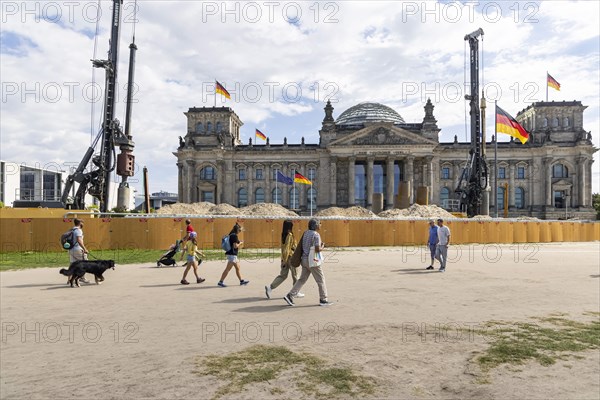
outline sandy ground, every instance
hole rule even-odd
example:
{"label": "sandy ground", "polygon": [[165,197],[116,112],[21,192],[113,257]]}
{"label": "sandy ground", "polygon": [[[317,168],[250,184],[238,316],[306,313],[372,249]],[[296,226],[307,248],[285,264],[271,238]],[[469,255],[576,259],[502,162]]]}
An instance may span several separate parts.
{"label": "sandy ground", "polygon": [[[600,243],[528,245],[454,246],[446,273],[424,271],[428,262],[424,248],[354,249],[329,253],[325,270],[332,307],[317,307],[318,291],[312,277],[303,290],[307,297],[296,300],[297,307],[287,307],[281,298],[291,285],[291,279],[274,291],[274,300],[265,300],[264,287],[278,273],[278,261],[242,261],[243,277],[251,281],[248,286],[240,287],[233,273],[228,277],[229,288],[215,286],[225,262],[208,262],[201,265],[201,276],[208,278],[204,284],[179,285],[183,268],[157,268],[152,265],[117,265],[116,271],[107,271],[104,285],[84,285],[78,289],[70,289],[56,268],[1,272],[1,318],[2,326],[0,395],[2,399],[45,398],[139,399],[144,398],[211,398],[220,385],[214,378],[199,376],[193,373],[198,356],[238,351],[256,343],[284,345],[294,350],[311,352],[341,365],[351,366],[362,374],[378,378],[376,398],[565,399],[600,399],[600,350],[588,351],[546,368],[534,362],[517,367],[500,367],[485,375],[472,360],[487,347],[484,338],[457,332],[491,320],[525,321],[560,313],[573,320],[590,320],[584,313],[600,311]],[[234,398],[302,398],[281,380],[249,388]],[[284,392],[273,397],[268,390],[279,385]]]}

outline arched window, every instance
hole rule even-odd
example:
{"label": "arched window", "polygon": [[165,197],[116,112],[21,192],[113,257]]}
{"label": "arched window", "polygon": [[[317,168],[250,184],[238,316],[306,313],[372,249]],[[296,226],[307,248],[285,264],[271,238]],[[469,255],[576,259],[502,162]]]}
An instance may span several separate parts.
{"label": "arched window", "polygon": [[299,191],[296,187],[292,187],[294,188],[291,188],[289,193],[290,197],[290,208],[293,209],[299,209]]}
{"label": "arched window", "polygon": [[519,187],[518,186],[515,190],[515,204],[516,208],[520,209],[524,208],[525,202],[525,192],[523,188]]}
{"label": "arched window", "polygon": [[211,122],[207,122],[207,133],[210,133],[212,130],[212,124]]}
{"label": "arched window", "polygon": [[315,210],[317,207],[317,193],[316,189],[310,187],[307,191],[307,205],[309,209]]}
{"label": "arched window", "polygon": [[499,210],[503,210],[504,208],[504,195],[505,191],[504,188],[500,187],[498,187],[497,196],[497,209]]}
{"label": "arched window", "polygon": [[310,167],[308,171],[308,178],[314,185],[316,178],[316,168],[312,167]]}
{"label": "arched window", "polygon": [[440,191],[440,204],[444,207],[449,199],[450,197],[450,189],[446,187],[442,187]]}
{"label": "arched window", "polygon": [[238,191],[238,207],[244,207],[248,205],[248,193],[246,188],[240,188]]}
{"label": "arched window", "polygon": [[553,177],[556,178],[567,178],[568,176],[568,171],[567,167],[562,164],[558,163],[560,164],[555,164],[553,167]]}
{"label": "arched window", "polygon": [[569,127],[570,125],[570,121],[569,117],[564,117],[563,120],[563,127]]}
{"label": "arched window", "polygon": [[200,175],[200,179],[203,180],[214,180],[216,179],[216,175],[214,167],[210,166],[206,166],[201,170]]}
{"label": "arched window", "polygon": [[279,188],[274,188],[272,191],[272,202],[276,204],[282,204],[282,197],[283,191]]}
{"label": "arched window", "polygon": [[222,130],[222,126],[221,122],[217,122],[216,125],[216,130],[217,132],[221,132]]}
{"label": "arched window", "polygon": [[255,202],[256,204],[265,202],[265,193],[263,188],[257,188],[255,192]]}
{"label": "arched window", "polygon": [[552,121],[552,127],[558,127],[559,125],[559,119],[558,117],[554,117]]}
{"label": "arched window", "polygon": [[195,130],[196,133],[201,134],[203,131],[204,130],[202,122],[198,122],[196,125]]}
{"label": "arched window", "polygon": [[543,120],[543,126],[544,128],[548,127],[548,118],[545,117]]}

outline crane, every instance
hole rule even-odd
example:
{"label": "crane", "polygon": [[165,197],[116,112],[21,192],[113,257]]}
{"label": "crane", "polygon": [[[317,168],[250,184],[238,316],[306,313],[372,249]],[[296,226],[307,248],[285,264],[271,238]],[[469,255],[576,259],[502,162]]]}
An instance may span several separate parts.
{"label": "crane", "polygon": [[[133,85],[133,70],[136,47],[134,38],[130,48],[129,78],[127,92],[126,133],[121,129],[120,122],[115,117],[115,110],[121,16],[123,0],[113,0],[110,46],[107,60],[91,60],[93,67],[105,69],[105,87],[103,111],[103,118],[101,128],[91,145],[87,150],[75,171],[67,177],[61,199],[62,204],[67,208],[85,209],[85,195],[88,193],[100,201],[100,212],[107,212],[109,207],[110,193],[110,176],[117,166],[117,174],[124,178],[119,188],[119,199],[122,203],[121,191],[128,192],[127,177],[134,175],[134,157],[132,153],[134,146],[132,137],[129,133],[131,120],[131,96]],[[70,195],[75,183],[80,184],[76,193],[70,202]],[[99,142],[101,146],[99,154],[94,155],[95,149]],[[117,158],[116,153],[116,146],[120,147],[121,152]]]}
{"label": "crane", "polygon": [[482,138],[481,121],[481,111],[479,105],[479,37],[484,35],[484,31],[481,28],[469,34],[465,35],[464,40],[469,42],[470,53],[470,94],[465,95],[465,99],[469,100],[470,112],[470,122],[471,144],[468,161],[462,172],[459,182],[455,191],[459,197],[461,211],[466,212],[468,217],[471,217],[479,214],[482,203],[483,194],[488,185],[488,169],[485,157],[485,142]]}

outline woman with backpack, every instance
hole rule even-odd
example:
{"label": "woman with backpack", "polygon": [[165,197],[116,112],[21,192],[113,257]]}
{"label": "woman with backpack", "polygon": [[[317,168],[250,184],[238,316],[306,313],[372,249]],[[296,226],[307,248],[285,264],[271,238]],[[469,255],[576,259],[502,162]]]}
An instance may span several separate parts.
{"label": "woman with backpack", "polygon": [[197,241],[197,233],[193,231],[187,234],[188,240],[185,245],[185,253],[187,256],[187,262],[185,271],[184,271],[182,279],[180,283],[184,285],[188,285],[190,283],[185,279],[190,269],[193,267],[194,274],[196,277],[197,283],[201,283],[206,280],[198,276],[198,263],[196,260],[196,255],[203,256],[202,252],[198,250]]}
{"label": "woman with backpack", "polygon": [[250,281],[242,279],[238,256],[238,251],[241,246],[243,246],[243,241],[239,240],[238,234],[242,231],[242,227],[237,223],[236,223],[229,234],[223,240],[223,242],[228,241],[228,245],[227,243],[222,243],[222,247],[228,247],[225,253],[227,257],[227,264],[225,269],[222,274],[220,281],[218,282],[218,286],[223,287],[227,287],[224,281],[233,266],[235,267],[236,273],[241,285],[247,285]]}
{"label": "woman with backpack", "polygon": [[[289,272],[291,273],[293,284],[295,284],[298,278],[297,267],[291,267],[290,260],[296,248],[296,242],[293,233],[293,221],[289,220],[285,220],[283,223],[281,238],[281,265],[280,274],[275,278],[271,284],[265,287],[265,293],[267,298],[270,299],[271,297],[272,290],[276,288],[287,279]],[[300,298],[305,296],[301,293],[297,293],[296,297]]]}

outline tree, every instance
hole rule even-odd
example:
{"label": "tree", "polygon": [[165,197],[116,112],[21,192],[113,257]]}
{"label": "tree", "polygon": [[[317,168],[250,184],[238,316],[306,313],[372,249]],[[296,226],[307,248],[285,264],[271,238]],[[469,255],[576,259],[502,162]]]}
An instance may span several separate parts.
{"label": "tree", "polygon": [[592,195],[593,204],[593,208],[595,209],[597,213],[596,217],[599,221],[600,219],[600,193],[596,193]]}

